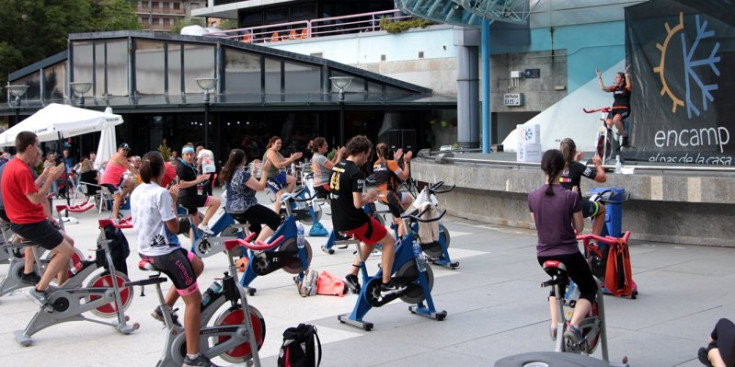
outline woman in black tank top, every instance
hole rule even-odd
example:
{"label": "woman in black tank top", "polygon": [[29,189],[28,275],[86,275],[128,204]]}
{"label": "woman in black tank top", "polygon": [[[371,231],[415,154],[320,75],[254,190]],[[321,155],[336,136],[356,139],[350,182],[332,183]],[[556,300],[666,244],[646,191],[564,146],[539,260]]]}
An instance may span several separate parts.
{"label": "woman in black tank top", "polygon": [[614,85],[609,86],[605,86],[602,80],[602,74],[600,70],[596,69],[600,87],[603,91],[607,92],[614,93],[614,101],[611,112],[605,121],[609,130],[614,124],[623,139],[622,146],[628,146],[628,134],[622,121],[630,115],[630,98],[632,91],[632,79],[629,72],[630,65],[627,65],[624,72],[617,72]]}

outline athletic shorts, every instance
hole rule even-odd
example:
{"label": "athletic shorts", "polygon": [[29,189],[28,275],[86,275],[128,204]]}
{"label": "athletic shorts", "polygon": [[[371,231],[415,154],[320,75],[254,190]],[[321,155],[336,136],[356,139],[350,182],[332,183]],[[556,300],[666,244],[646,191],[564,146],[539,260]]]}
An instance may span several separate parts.
{"label": "athletic shorts", "polygon": [[399,218],[403,212],[402,203],[405,193],[398,192],[392,191],[388,191],[386,194],[385,200],[380,200],[387,205],[390,211],[394,218]]}
{"label": "athletic shorts", "polygon": [[140,254],[141,259],[147,261],[156,269],[167,275],[171,280],[180,295],[183,296],[191,295],[199,290],[196,276],[191,261],[195,255],[183,248],[179,248],[167,254],[156,256],[148,256]]}
{"label": "athletic shorts", "polygon": [[328,196],[330,192],[329,186],[326,184],[322,185],[315,185],[314,188],[315,196],[318,198],[328,198]]}
{"label": "athletic shorts", "polygon": [[287,176],[285,172],[282,172],[277,175],[271,178],[268,178],[267,181],[268,187],[275,193],[276,193],[282,189],[283,187],[287,185]]}
{"label": "athletic shorts", "polygon": [[593,201],[591,201],[587,198],[582,198],[580,202],[582,210],[583,218],[589,218],[594,217],[598,215],[600,211],[601,203]]}
{"label": "athletic shorts", "polygon": [[105,184],[101,184],[101,186],[108,188],[112,195],[117,195],[122,193],[121,185]]}
{"label": "athletic shorts", "polygon": [[64,238],[57,228],[52,223],[47,220],[44,220],[40,222],[29,224],[17,224],[11,223],[10,226],[11,230],[19,236],[39,246],[48,250],[52,250],[63,242]]}
{"label": "athletic shorts", "polygon": [[208,205],[210,196],[202,195],[193,195],[191,196],[179,198],[179,205],[187,209],[188,213],[194,216],[198,216],[198,208],[206,206]]}
{"label": "athletic shorts", "polygon": [[621,120],[623,120],[627,119],[630,115],[630,109],[612,109],[608,114],[607,119],[608,119],[612,120],[616,114],[621,116]]}
{"label": "athletic shorts", "polygon": [[263,224],[266,225],[274,231],[276,231],[281,221],[281,217],[271,209],[259,204],[257,204],[242,213],[229,213],[238,223],[243,223],[248,222],[250,225],[250,231],[259,234]]}
{"label": "athletic shorts", "polygon": [[0,219],[8,223],[10,223],[10,221],[4,209],[0,209]]}
{"label": "athletic shorts", "polygon": [[[538,263],[543,267],[544,262],[550,260],[554,260],[562,262],[566,266],[568,276],[579,286],[580,292],[580,298],[584,298],[593,303],[596,297],[596,294],[598,287],[587,261],[579,251],[573,254],[569,254],[553,256],[537,256]],[[550,296],[554,296],[553,288],[550,293]]]}
{"label": "athletic shorts", "polygon": [[388,234],[387,229],[374,218],[370,217],[368,222],[367,222],[361,226],[354,229],[343,231],[350,236],[354,236],[358,240],[368,245],[372,245],[377,244],[381,240]]}

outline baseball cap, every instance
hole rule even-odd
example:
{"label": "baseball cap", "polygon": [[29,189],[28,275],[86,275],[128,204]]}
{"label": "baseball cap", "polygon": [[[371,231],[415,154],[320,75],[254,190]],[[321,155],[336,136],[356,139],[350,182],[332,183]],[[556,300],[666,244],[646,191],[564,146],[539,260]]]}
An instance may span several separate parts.
{"label": "baseball cap", "polygon": [[124,142],[122,143],[118,146],[118,149],[123,149],[130,150],[130,148],[128,144]]}

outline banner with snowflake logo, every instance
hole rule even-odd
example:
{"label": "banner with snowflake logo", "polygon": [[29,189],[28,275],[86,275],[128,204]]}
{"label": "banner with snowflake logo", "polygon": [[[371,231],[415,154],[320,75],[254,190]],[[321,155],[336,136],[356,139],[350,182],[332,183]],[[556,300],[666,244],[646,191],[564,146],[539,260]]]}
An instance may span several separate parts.
{"label": "banner with snowflake logo", "polygon": [[631,115],[628,119],[630,124],[631,148],[623,154],[627,159],[683,164],[734,165],[735,161],[735,37],[734,10],[728,1],[718,2],[690,0],[671,1],[657,0],[626,8],[626,49],[632,72],[633,92],[631,98]]}

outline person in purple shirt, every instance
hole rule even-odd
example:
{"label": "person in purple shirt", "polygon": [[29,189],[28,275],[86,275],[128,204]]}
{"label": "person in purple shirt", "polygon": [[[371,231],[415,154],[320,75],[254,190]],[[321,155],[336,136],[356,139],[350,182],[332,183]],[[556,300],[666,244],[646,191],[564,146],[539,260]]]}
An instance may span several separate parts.
{"label": "person in purple shirt", "polygon": [[[528,197],[528,204],[531,218],[534,222],[538,232],[537,258],[540,265],[549,260],[561,261],[567,268],[568,275],[579,287],[581,295],[575,306],[570,325],[564,336],[579,344],[584,338],[579,328],[580,323],[589,312],[596,296],[597,286],[592,273],[584,257],[578,247],[575,230],[580,234],[583,229],[584,225],[579,196],[577,192],[564,189],[559,183],[559,178],[565,166],[564,157],[559,150],[553,149],[545,152],[542,158],[541,167],[546,174],[546,184],[531,192]],[[557,332],[556,328],[558,313],[556,306],[556,299],[551,292],[549,299],[551,318],[551,336],[555,341]]]}

